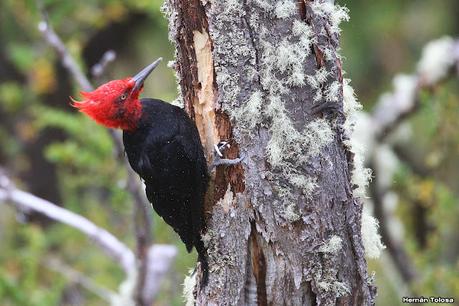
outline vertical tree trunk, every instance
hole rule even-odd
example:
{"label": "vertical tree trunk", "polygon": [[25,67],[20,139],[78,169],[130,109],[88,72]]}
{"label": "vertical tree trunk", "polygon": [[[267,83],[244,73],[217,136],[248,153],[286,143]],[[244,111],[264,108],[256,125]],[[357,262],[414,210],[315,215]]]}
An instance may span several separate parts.
{"label": "vertical tree trunk", "polygon": [[220,140],[230,140],[231,148],[226,152],[227,158],[246,157],[242,165],[217,168],[207,207],[207,232],[203,237],[209,249],[210,278],[207,287],[195,289],[196,304],[203,305],[373,305],[375,290],[367,274],[360,229],[362,205],[353,194],[351,179],[353,155],[347,145],[341,62],[337,52],[339,43],[339,22],[347,17],[346,10],[324,0],[271,0],[166,0],[164,7],[170,22],[170,38],[176,45],[176,68],[185,109],[196,122],[209,159],[212,158],[212,146]]}

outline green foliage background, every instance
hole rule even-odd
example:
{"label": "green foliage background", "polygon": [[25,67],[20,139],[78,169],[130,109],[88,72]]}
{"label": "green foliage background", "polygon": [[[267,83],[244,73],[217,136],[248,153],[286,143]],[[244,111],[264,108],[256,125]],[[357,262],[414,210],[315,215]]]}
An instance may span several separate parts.
{"label": "green foliage background", "polygon": [[[54,53],[44,41],[37,29],[39,18],[36,2],[31,0],[2,0],[0,4],[0,164],[8,169],[19,186],[51,200],[58,200],[61,205],[86,217],[105,228],[133,247],[131,199],[124,189],[126,172],[112,157],[113,146],[106,130],[84,117],[69,106],[69,94],[78,98],[78,88],[69,80]],[[422,96],[423,108],[410,122],[415,133],[407,145],[414,160],[426,167],[426,174],[421,176],[402,164],[399,170],[393,187],[400,197],[397,213],[405,227],[402,240],[420,275],[411,289],[424,295],[459,296],[458,180],[459,126],[458,83],[455,79]],[[123,278],[123,273],[83,235],[64,225],[51,223],[38,216],[23,216],[7,206],[1,204],[0,225],[0,306],[100,305],[104,303],[98,297],[47,268],[44,262],[46,258],[57,258],[104,286],[116,290]],[[381,93],[391,88],[391,79],[398,72],[413,72],[424,43],[447,34],[456,36],[459,28],[459,3],[454,0],[403,0],[371,1],[339,1],[350,8],[351,21],[343,26],[342,43],[345,69],[366,111],[370,111]],[[103,79],[93,81],[98,84],[106,80],[128,76],[161,55],[166,61],[173,59],[173,48],[167,38],[167,22],[160,12],[161,0],[106,0],[72,1],[45,0],[52,25],[84,68],[96,54],[84,56],[88,45],[100,43],[100,51],[113,48],[117,53],[117,60],[108,67]],[[195,255],[187,255],[177,236],[155,216],[153,233],[156,243],[175,243],[180,251],[175,268],[155,305],[181,305],[181,284],[187,269],[194,265]],[[144,95],[171,101],[176,97],[176,85],[172,70],[162,65],[148,81]],[[397,284],[386,271],[387,260],[370,261],[371,268],[377,271],[376,277],[379,288],[378,305],[401,305],[401,299],[397,294]],[[429,227],[426,245],[420,245],[414,227],[413,211],[418,204],[427,210]],[[93,37],[109,37],[108,41]]]}

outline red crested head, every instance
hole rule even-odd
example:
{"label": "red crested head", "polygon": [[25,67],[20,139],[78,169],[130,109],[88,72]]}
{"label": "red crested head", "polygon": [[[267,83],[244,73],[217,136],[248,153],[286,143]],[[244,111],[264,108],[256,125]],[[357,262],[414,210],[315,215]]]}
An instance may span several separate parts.
{"label": "red crested head", "polygon": [[132,130],[136,128],[136,124],[141,115],[141,104],[138,97],[141,89],[132,92],[135,83],[130,77],[122,80],[114,80],[102,85],[92,92],[80,92],[85,99],[81,101],[73,101],[72,105],[100,124],[110,128],[119,128],[125,130]]}
{"label": "red crested head", "polygon": [[84,99],[83,101],[76,101],[72,99],[73,103],[72,105],[100,124],[110,128],[119,128],[125,130],[135,130],[142,113],[142,107],[139,99],[139,95],[143,88],[143,83],[150,73],[154,70],[161,60],[160,58],[137,74],[136,76],[120,80],[114,80],[104,84],[91,92],[80,92]]}

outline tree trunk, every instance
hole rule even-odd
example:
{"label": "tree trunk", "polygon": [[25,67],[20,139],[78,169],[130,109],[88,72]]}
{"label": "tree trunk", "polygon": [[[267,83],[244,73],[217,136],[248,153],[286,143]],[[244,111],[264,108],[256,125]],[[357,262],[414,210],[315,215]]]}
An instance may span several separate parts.
{"label": "tree trunk", "polygon": [[225,153],[227,158],[246,157],[241,166],[217,167],[206,205],[207,231],[203,237],[208,247],[210,272],[208,285],[194,290],[197,305],[374,305],[375,290],[368,276],[360,230],[362,205],[355,195],[351,175],[354,157],[349,148],[346,126],[346,110],[343,106],[343,74],[338,53],[340,20],[347,18],[346,10],[327,1],[291,0],[278,1],[258,0],[167,0],[164,7],[170,22],[170,38],[176,45],[176,69],[185,108],[197,125],[210,162],[213,146],[221,140],[230,140],[231,147]]}

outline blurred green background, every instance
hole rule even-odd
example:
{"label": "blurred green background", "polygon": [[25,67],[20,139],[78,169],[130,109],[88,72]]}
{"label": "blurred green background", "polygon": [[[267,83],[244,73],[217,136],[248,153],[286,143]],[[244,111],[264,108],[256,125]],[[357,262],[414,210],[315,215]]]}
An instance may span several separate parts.
{"label": "blurred green background", "polygon": [[[0,164],[18,179],[15,183],[34,194],[82,214],[134,247],[130,197],[123,189],[126,173],[113,157],[111,140],[106,130],[69,107],[69,96],[79,97],[77,89],[54,52],[43,39],[37,28],[40,19],[35,0],[1,0],[0,5]],[[399,197],[396,213],[403,225],[403,244],[419,274],[410,289],[424,295],[459,296],[459,211],[458,206],[459,184],[458,176],[459,160],[458,81],[456,77],[434,91],[422,94],[422,108],[409,122],[415,131],[405,145],[414,160],[425,168],[424,176],[414,172],[409,166],[401,164],[392,187]],[[43,263],[44,258],[55,257],[106,287],[116,290],[123,277],[122,271],[83,235],[69,227],[51,222],[38,215],[21,215],[9,206],[1,205],[0,224],[0,306],[104,305],[100,298],[47,268]],[[380,95],[391,88],[392,77],[399,72],[413,73],[424,43],[446,35],[457,36],[459,29],[459,0],[397,0],[375,1],[338,1],[350,9],[351,21],[342,26],[342,51],[345,69],[365,110],[370,111]],[[167,22],[160,11],[161,0],[106,0],[72,1],[45,0],[45,4],[52,24],[73,55],[87,71],[97,62],[106,50],[116,50],[117,60],[109,65],[102,79],[92,81],[98,85],[109,79],[122,78],[134,73],[160,55],[167,61],[173,59],[174,49],[168,39]],[[155,216],[154,242],[176,244],[180,252],[176,264],[155,305],[182,305],[181,284],[188,269],[194,266],[196,255],[188,255],[176,235]],[[144,95],[173,101],[178,93],[173,71],[164,64],[147,80]],[[369,267],[376,272],[376,280],[379,287],[378,305],[402,305],[397,286],[387,268],[387,260],[372,260]],[[426,213],[427,228],[422,239],[418,238],[415,213],[420,206]]]}

